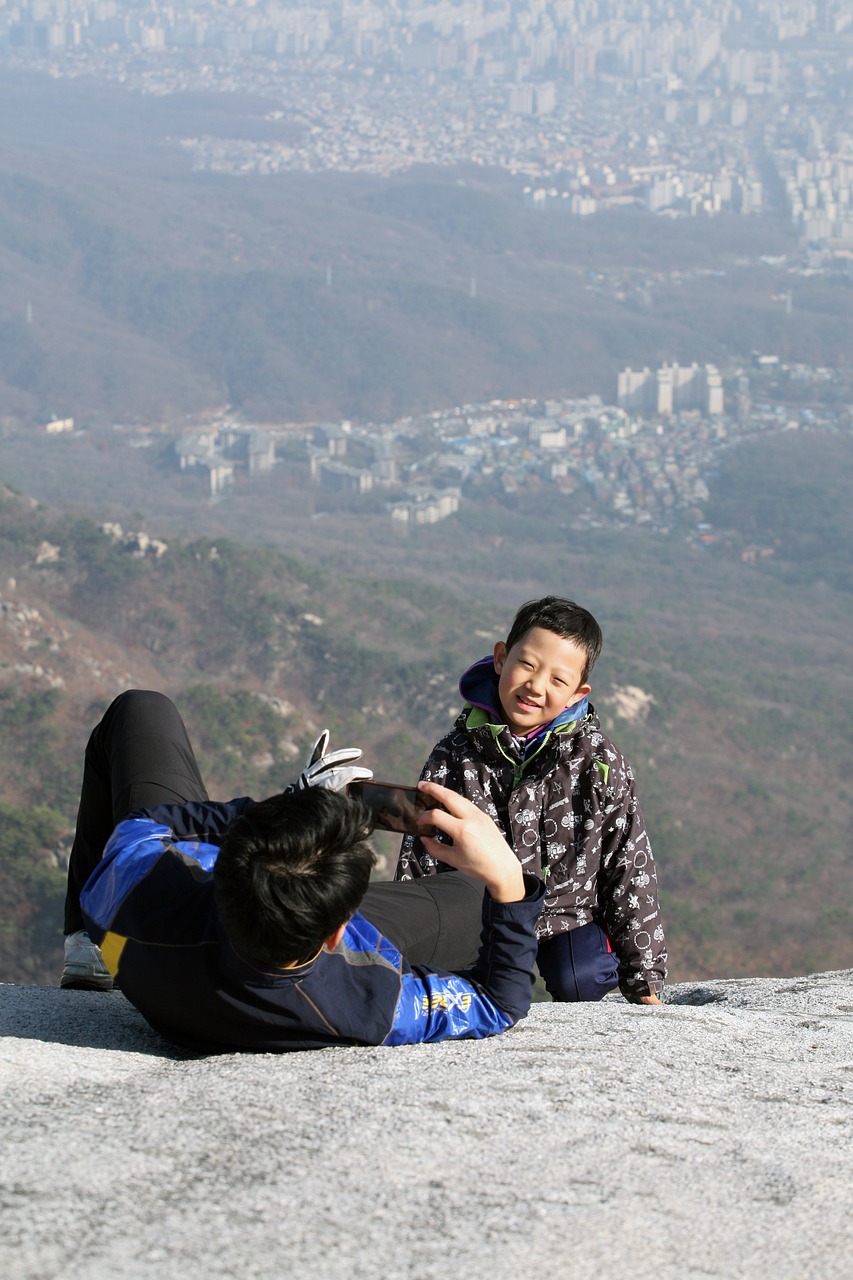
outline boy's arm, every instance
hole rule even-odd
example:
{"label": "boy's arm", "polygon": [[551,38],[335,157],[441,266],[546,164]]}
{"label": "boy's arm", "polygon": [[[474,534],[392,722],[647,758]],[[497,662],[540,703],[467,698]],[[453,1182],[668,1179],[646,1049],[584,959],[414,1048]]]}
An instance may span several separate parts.
{"label": "boy's arm", "polygon": [[[218,852],[215,843],[199,839],[194,832],[190,834],[192,848],[184,848],[178,857],[165,856],[175,847],[176,833],[170,825],[139,809],[118,823],[105,848],[102,858],[82,889],[80,900],[86,926],[93,940],[100,945],[107,930],[123,935],[136,930],[151,912],[151,895],[143,905],[142,915],[138,915],[134,892],[157,867],[166,872],[157,882],[156,901],[173,909],[178,901],[187,905],[189,896],[198,904],[194,886],[188,895],[188,887],[197,885],[202,878],[209,877]],[[162,814],[183,806],[158,806],[152,813]]]}
{"label": "boy's arm", "polygon": [[606,807],[602,816],[602,847],[599,895],[602,911],[602,922],[619,960],[619,987],[625,998],[634,1003],[659,1003],[658,994],[663,988],[666,976],[667,951],[658,898],[656,867],[642,812],[631,780],[619,801]]}
{"label": "boy's arm", "polygon": [[138,810],[127,816],[148,818],[155,822],[170,827],[177,839],[198,838],[204,840],[213,838],[217,842],[234,820],[248,808],[252,807],[255,801],[248,797],[242,797],[227,802],[197,801],[156,806],[152,808]]}
{"label": "boy's arm", "polygon": [[[500,1033],[527,1013],[531,1000],[536,947],[535,929],[544,896],[544,886],[538,878],[524,875],[515,855],[489,817],[464,798],[435,784],[421,784],[421,789],[446,807],[424,814],[423,822],[432,821],[453,843],[439,846],[449,865],[484,882],[483,931],[477,964],[464,975],[418,968],[404,975],[393,1029],[386,1042],[390,1044],[413,1043],[463,1037],[476,1038]],[[427,849],[437,841],[424,838]]]}
{"label": "boy's arm", "polygon": [[535,929],[544,896],[544,883],[537,877],[525,876],[526,897],[519,902],[508,904],[494,903],[486,893],[484,900],[481,948],[477,963],[467,973],[453,973],[417,966],[402,975],[400,995],[392,1029],[384,1043],[395,1045],[431,1042],[454,1038],[481,1038],[498,1034],[512,1026],[529,1011],[532,996],[533,970],[537,949]]}

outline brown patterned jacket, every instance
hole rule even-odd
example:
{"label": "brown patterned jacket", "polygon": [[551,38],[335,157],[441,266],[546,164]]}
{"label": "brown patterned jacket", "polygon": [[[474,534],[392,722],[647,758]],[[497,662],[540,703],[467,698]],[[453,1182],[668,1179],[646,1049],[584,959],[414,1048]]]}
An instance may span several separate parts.
{"label": "brown patterned jacket", "polygon": [[[420,774],[464,795],[493,818],[526,870],[544,877],[547,895],[537,931],[540,940],[596,920],[606,932],[619,962],[619,986],[629,1001],[662,989],[666,974],[666,943],[658,905],[656,869],[630,765],[602,730],[593,707],[578,706],[579,718],[562,723],[558,720],[522,755],[524,747],[505,725],[494,723],[485,707],[466,705],[452,730],[436,744]],[[395,878],[408,879],[441,871],[446,865],[430,857],[418,837],[405,836],[401,849]]]}

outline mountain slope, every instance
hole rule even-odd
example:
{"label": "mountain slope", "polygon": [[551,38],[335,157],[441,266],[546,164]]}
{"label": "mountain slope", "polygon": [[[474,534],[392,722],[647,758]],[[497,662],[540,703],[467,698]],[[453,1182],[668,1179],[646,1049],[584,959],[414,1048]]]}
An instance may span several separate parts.
{"label": "mountain slope", "polygon": [[[602,528],[566,541],[548,510],[514,510],[508,539],[505,510],[465,507],[458,517],[403,541],[380,517],[338,515],[319,522],[292,520],[276,535],[301,556],[209,536],[171,540],[163,556],[136,556],[85,519],[50,512],[7,490],[0,511],[0,709],[3,719],[0,784],[4,929],[0,933],[5,976],[54,979],[62,879],[55,852],[71,828],[85,734],[110,698],[127,685],[155,686],[178,698],[214,794],[265,793],[294,776],[316,732],[328,725],[336,742],[361,744],[376,774],[409,781],[458,708],[457,674],[502,635],[518,602],[555,589],[579,598],[597,613],[605,629],[605,652],[594,675],[593,702],[633,764],[659,864],[674,978],[839,968],[851,964],[853,786],[849,776],[853,703],[851,597],[823,583],[792,582],[704,550]],[[32,885],[18,856],[23,845],[51,885]],[[222,520],[221,506],[195,516],[198,530]],[[239,500],[229,509],[239,525]]]}

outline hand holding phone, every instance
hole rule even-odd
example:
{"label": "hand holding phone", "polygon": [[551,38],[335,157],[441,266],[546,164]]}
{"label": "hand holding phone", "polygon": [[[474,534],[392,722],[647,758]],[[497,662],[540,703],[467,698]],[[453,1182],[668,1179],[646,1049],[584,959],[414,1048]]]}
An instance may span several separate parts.
{"label": "hand holding phone", "polygon": [[426,837],[423,842],[427,852],[466,874],[482,881],[495,901],[504,902],[520,901],[526,896],[522,869],[517,857],[490,816],[465,797],[435,782],[422,781],[418,789],[425,799],[427,807],[434,811],[437,829],[452,842],[448,845]]}
{"label": "hand holding phone", "polygon": [[346,790],[348,795],[361,801],[370,812],[375,827],[393,832],[430,837],[435,836],[436,830],[433,825],[417,823],[419,815],[436,807],[436,803],[415,787],[372,780],[353,781]]}

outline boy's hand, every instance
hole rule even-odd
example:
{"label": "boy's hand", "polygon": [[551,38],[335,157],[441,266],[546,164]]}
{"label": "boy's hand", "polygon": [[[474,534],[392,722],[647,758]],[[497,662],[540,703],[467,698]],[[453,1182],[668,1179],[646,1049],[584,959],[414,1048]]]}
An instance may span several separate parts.
{"label": "boy's hand", "polygon": [[458,870],[483,882],[495,902],[519,902],[526,896],[520,863],[490,817],[464,797],[434,782],[420,781],[417,789],[444,807],[425,811],[418,820],[425,826],[433,825],[452,840],[452,845],[447,845],[427,836],[419,837],[428,853]]}
{"label": "boy's hand", "polygon": [[663,1003],[656,994],[650,992],[650,994],[643,996],[637,998],[636,1003],[647,1005],[660,1005]]}

